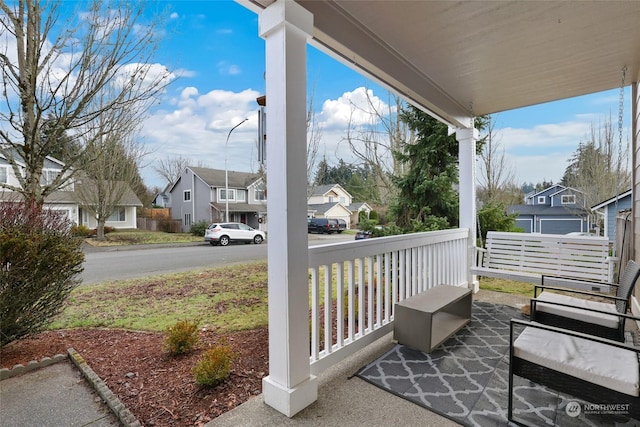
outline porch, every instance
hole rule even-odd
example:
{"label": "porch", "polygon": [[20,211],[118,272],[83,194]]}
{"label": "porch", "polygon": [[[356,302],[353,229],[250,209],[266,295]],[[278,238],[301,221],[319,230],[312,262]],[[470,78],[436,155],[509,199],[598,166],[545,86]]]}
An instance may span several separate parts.
{"label": "porch", "polygon": [[[264,402],[289,417],[308,411],[307,406],[328,408],[318,397],[318,377],[331,388],[326,399],[337,393],[332,382],[325,382],[325,371],[388,334],[392,326],[393,302],[440,283],[474,287],[471,269],[476,226],[475,168],[477,132],[474,117],[628,85],[632,86],[631,149],[634,193],[640,182],[637,172],[639,168],[640,51],[638,47],[640,4],[636,2],[592,2],[577,6],[569,2],[403,2],[400,8],[393,2],[237,0],[258,14],[260,36],[265,39],[269,142],[268,181],[270,230],[287,230],[269,235],[269,376],[263,380]],[[309,43],[367,76],[449,126],[459,144],[459,229],[436,234],[391,238],[354,246],[327,248],[315,255],[307,250],[306,227],[306,56]],[[354,399],[342,399],[344,413],[332,406],[330,414],[343,425]],[[448,233],[454,233],[441,242],[431,241]],[[377,408],[365,408],[368,420]],[[633,219],[638,217],[636,197],[633,209]],[[634,237],[634,251],[640,240]],[[412,238],[427,240],[408,243]]]}

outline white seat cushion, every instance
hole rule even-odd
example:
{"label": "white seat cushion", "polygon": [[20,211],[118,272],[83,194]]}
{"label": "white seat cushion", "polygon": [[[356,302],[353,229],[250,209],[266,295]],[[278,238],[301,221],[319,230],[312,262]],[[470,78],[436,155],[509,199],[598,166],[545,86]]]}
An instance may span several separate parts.
{"label": "white seat cushion", "polygon": [[514,342],[514,356],[528,361],[604,387],[637,397],[640,390],[640,377],[637,353],[626,349],[617,348],[606,344],[533,327],[526,327]]}
{"label": "white seat cushion", "polygon": [[594,301],[583,298],[572,297],[568,295],[560,294],[544,291],[536,299],[540,301],[547,301],[571,305],[575,307],[569,307],[551,304],[536,303],[536,310],[565,317],[614,329],[619,327],[620,316],[606,314],[585,310],[583,308],[610,312],[616,314],[617,312],[615,304]]}

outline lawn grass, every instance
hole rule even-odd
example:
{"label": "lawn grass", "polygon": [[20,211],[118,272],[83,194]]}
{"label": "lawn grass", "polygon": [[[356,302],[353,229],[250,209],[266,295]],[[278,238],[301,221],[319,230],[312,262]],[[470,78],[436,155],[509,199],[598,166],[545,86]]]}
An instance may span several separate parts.
{"label": "lawn grass", "polygon": [[[179,320],[199,320],[199,326],[223,332],[245,330],[266,326],[268,322],[267,297],[267,261],[259,262],[120,281],[115,281],[92,285],[82,285],[74,290],[66,302],[63,311],[54,320],[48,329],[58,329],[82,327],[102,327],[163,332]],[[489,278],[481,278],[480,289],[531,296],[532,284]],[[321,305],[324,297],[324,290],[321,284],[320,293]],[[335,265],[332,284],[335,299]],[[324,272],[320,271],[320,283],[324,283]],[[365,279],[368,268],[365,264]]]}
{"label": "lawn grass", "polygon": [[495,278],[483,277],[480,280],[480,289],[499,292],[522,295],[529,297],[533,296],[533,291],[534,285],[530,283],[526,283]]}
{"label": "lawn grass", "polygon": [[94,238],[86,239],[86,242],[94,246],[114,246],[144,244],[175,243],[203,242],[203,236],[195,236],[189,233],[169,233],[158,231],[152,231],[133,229],[129,230],[118,230],[108,233],[105,237],[106,241],[99,241]]}
{"label": "lawn grass", "polygon": [[198,320],[200,326],[224,332],[251,329],[267,325],[267,262],[260,262],[212,269],[208,269],[122,281],[116,281],[95,285],[84,285],[77,288],[70,295],[61,314],[56,317],[49,328],[56,329],[83,327],[102,327],[152,331],[164,331],[179,320]]}

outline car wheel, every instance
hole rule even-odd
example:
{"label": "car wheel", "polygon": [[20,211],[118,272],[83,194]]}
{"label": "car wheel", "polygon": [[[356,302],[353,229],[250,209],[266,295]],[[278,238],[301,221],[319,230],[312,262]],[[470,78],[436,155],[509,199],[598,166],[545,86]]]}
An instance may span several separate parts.
{"label": "car wheel", "polygon": [[212,241],[209,242],[211,246],[215,246],[218,244],[216,242]]}
{"label": "car wheel", "polygon": [[336,232],[339,234],[341,234],[343,230],[340,230]]}
{"label": "car wheel", "polygon": [[219,238],[219,242],[221,246],[227,246],[229,243],[229,237],[227,236],[222,236]]}
{"label": "car wheel", "polygon": [[254,244],[261,244],[263,240],[262,236],[260,235],[256,235],[253,240]]}

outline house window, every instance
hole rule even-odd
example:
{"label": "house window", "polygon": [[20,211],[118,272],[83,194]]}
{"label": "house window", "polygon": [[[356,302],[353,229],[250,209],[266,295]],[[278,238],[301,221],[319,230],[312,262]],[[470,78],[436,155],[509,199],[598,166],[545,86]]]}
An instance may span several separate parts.
{"label": "house window", "polygon": [[116,210],[111,214],[107,220],[107,221],[112,222],[124,222],[126,219],[125,212],[125,208],[123,207]]}
{"label": "house window", "polygon": [[266,201],[266,194],[265,189],[263,184],[261,184],[255,188],[255,200],[258,201]]}
{"label": "house window", "polygon": [[564,204],[575,204],[576,202],[575,195],[562,195],[561,198],[561,203]]}
{"label": "house window", "polygon": [[244,202],[246,199],[246,195],[244,190],[237,190],[237,201],[240,202]]}
{"label": "house window", "polygon": [[184,226],[191,226],[192,220],[191,213],[185,213],[184,216]]}
{"label": "house window", "polygon": [[[219,201],[225,201],[227,200],[226,195],[226,189],[220,189],[219,192]],[[228,200],[230,201],[234,201],[236,200],[235,195],[235,190],[233,189],[229,189],[229,196]]]}
{"label": "house window", "polygon": [[183,194],[185,194],[184,195],[183,199],[185,203],[186,202],[191,201],[191,190],[185,190]]}
{"label": "house window", "polygon": [[344,197],[340,197],[339,200],[341,204],[345,205],[346,203],[346,198]]}
{"label": "house window", "polygon": [[539,196],[538,199],[538,204],[545,204],[546,202],[546,197],[544,196]]}
{"label": "house window", "polygon": [[51,185],[58,175],[59,174],[59,170],[43,169],[42,174],[40,178],[40,185],[43,186]]}
{"label": "house window", "polygon": [[6,167],[0,166],[0,183],[7,183],[8,179],[8,168]]}
{"label": "house window", "polygon": [[334,202],[334,198],[333,196],[329,196],[328,199],[329,199],[329,203],[333,203]]}

